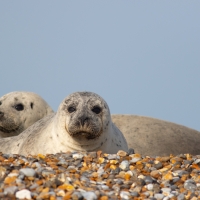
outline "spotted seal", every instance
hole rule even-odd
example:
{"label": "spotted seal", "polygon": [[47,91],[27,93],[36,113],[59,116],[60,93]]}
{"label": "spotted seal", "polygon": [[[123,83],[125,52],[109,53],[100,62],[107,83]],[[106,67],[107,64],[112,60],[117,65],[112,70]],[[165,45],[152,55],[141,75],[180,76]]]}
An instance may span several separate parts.
{"label": "spotted seal", "polygon": [[52,113],[53,113],[53,111],[44,99],[43,99],[38,95],[32,92],[29,92],[17,91],[15,92],[11,92],[1,97],[0,98],[0,137],[6,137],[15,136],[21,133],[22,132],[34,123],[40,119]]}
{"label": "spotted seal", "polygon": [[200,155],[200,132],[185,126],[155,118],[143,116],[133,115],[123,115],[117,114],[112,116],[112,120],[115,124],[123,133],[128,143],[129,148],[134,148],[135,152],[145,156],[145,155],[152,156],[168,156],[171,154],[175,155],[187,153],[195,155]]}
{"label": "spotted seal", "polygon": [[91,92],[75,92],[65,98],[61,103],[56,114],[49,116],[38,121],[18,136],[10,138],[5,138],[0,140],[0,151],[8,153],[17,153],[25,155],[32,154],[36,154],[40,153],[45,154],[72,151],[94,151],[101,150],[106,153],[117,153],[118,150],[128,151],[128,145],[123,135],[119,130],[112,122],[108,105],[99,95]]}

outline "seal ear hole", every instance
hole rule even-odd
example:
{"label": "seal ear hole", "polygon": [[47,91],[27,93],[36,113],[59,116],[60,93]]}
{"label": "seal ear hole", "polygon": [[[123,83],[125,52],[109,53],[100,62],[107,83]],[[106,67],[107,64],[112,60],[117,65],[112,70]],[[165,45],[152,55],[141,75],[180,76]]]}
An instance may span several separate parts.
{"label": "seal ear hole", "polygon": [[24,110],[24,105],[20,103],[14,106],[14,107],[17,111],[21,111]]}
{"label": "seal ear hole", "polygon": [[99,114],[101,112],[101,108],[99,106],[95,106],[92,108],[92,112],[97,113],[95,114]]}
{"label": "seal ear hole", "polygon": [[77,109],[73,106],[69,106],[67,109],[69,113],[75,112],[76,110]]}
{"label": "seal ear hole", "polygon": [[30,105],[31,109],[33,109],[33,105],[34,105],[31,101]]}

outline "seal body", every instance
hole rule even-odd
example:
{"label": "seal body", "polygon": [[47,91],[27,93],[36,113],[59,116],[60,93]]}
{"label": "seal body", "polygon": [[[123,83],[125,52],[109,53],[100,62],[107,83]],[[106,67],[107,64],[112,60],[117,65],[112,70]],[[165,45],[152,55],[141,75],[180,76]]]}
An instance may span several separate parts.
{"label": "seal body", "polygon": [[162,120],[149,117],[133,115],[112,115],[112,119],[115,124],[123,133],[128,143],[129,148],[134,148],[135,152],[145,156],[168,156],[171,154],[175,155],[187,153],[195,155],[200,155],[200,132],[185,126]]}
{"label": "seal body", "polygon": [[53,113],[53,111],[46,101],[36,94],[31,92],[27,92],[17,91],[16,92],[12,92],[5,95],[0,98],[0,137],[6,137],[15,136],[21,133],[22,132],[34,123],[40,119],[52,113]]}
{"label": "seal body", "polygon": [[76,92],[66,97],[60,105],[56,114],[51,115],[38,121],[18,136],[10,138],[6,138],[0,141],[0,151],[8,153],[17,153],[25,155],[42,153],[43,154],[71,151],[94,151],[101,150],[106,153],[117,153],[118,150],[128,151],[128,145],[123,135],[117,127],[112,122],[108,105],[99,95],[89,92]]}

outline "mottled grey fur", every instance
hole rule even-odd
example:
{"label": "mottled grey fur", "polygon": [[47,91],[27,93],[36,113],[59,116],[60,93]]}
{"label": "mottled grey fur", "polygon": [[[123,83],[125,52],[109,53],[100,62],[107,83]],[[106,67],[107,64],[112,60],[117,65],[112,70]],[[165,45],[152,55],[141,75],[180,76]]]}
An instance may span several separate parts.
{"label": "mottled grey fur", "polygon": [[37,121],[46,116],[53,113],[53,111],[44,99],[43,99],[38,95],[34,93],[30,92],[26,92],[16,91],[17,92],[12,92],[5,95],[0,98],[0,137],[6,137],[15,136],[19,134],[25,130],[27,128]]}
{"label": "mottled grey fur", "polygon": [[89,92],[76,92],[65,98],[59,107],[57,113],[42,119],[30,127],[18,136],[10,138],[7,138],[0,140],[0,151],[7,153],[17,153],[25,155],[43,153],[41,154],[64,152],[69,151],[94,151],[101,150],[107,153],[117,153],[118,150],[128,151],[127,143],[123,135],[119,130],[112,122],[108,105],[99,95]]}

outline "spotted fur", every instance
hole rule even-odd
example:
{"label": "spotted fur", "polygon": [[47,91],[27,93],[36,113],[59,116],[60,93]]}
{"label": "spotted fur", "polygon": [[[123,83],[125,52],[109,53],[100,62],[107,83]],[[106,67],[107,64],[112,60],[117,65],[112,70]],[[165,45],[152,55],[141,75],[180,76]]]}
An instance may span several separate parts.
{"label": "spotted fur", "polygon": [[[77,92],[71,94],[63,100],[58,109],[57,113],[42,119],[30,127],[20,135],[12,138],[5,138],[4,141],[0,139],[0,151],[8,153],[19,153],[25,155],[42,153],[42,154],[63,152],[70,151],[94,151],[101,150],[107,153],[117,153],[118,150],[128,151],[127,143],[123,135],[119,130],[112,122],[108,105],[99,95],[89,92]],[[9,145],[12,148],[8,148]]]}

